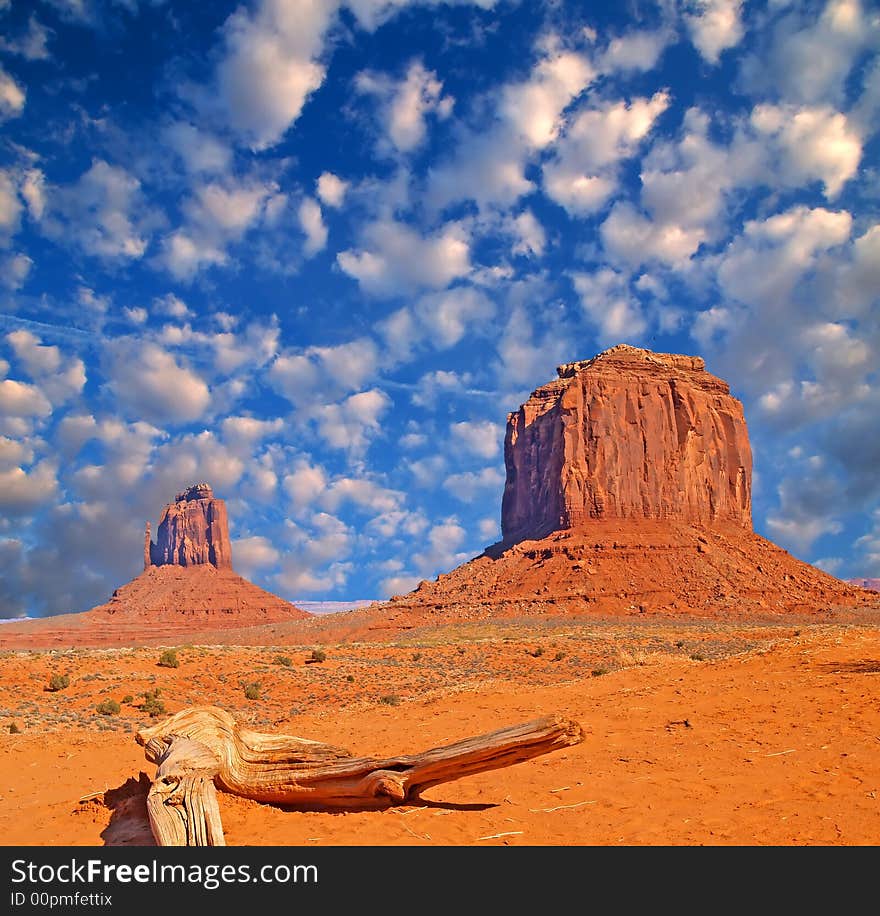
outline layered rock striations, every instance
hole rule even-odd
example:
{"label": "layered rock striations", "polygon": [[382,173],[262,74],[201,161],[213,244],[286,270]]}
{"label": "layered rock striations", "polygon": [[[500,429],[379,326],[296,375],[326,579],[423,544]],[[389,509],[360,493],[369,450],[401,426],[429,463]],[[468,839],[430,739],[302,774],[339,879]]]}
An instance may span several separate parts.
{"label": "layered rock striations", "polygon": [[591,359],[559,366],[557,379],[540,388],[509,418],[505,446],[506,479],[502,508],[503,540],[472,560],[392,601],[389,624],[411,627],[443,616],[475,620],[492,616],[666,614],[736,617],[796,612],[809,614],[870,605],[875,597],[797,559],[753,531],[751,517],[751,451],[742,405],[731,393],[727,383],[707,372],[700,357],[664,354],[620,344]]}
{"label": "layered rock striations", "polygon": [[157,532],[157,541],[154,545],[150,540],[150,527],[148,522],[145,537],[145,567],[170,565],[189,566],[209,564],[219,569],[232,568],[231,549],[228,527],[228,518],[225,502],[215,497],[212,488],[206,483],[200,483],[189,487],[176,496],[174,502],[165,506]]}
{"label": "layered rock striations", "polygon": [[706,372],[702,359],[618,345],[589,360],[558,366],[558,379],[536,390],[518,411],[509,415],[505,443],[506,484],[502,504],[502,532],[505,543],[538,537],[600,519],[671,519],[700,524],[731,521],[751,530],[751,452],[742,406],[724,381]]}

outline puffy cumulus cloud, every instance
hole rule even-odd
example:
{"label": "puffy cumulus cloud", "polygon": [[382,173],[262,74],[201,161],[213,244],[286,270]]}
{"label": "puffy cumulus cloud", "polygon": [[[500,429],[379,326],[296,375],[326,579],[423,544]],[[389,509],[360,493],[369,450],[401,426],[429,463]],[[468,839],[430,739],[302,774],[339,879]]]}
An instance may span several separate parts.
{"label": "puffy cumulus cloud", "polygon": [[5,436],[0,436],[0,469],[7,470],[17,466],[31,463],[34,458],[34,450],[32,445],[29,441],[9,438]]}
{"label": "puffy cumulus cloud", "polygon": [[14,173],[10,170],[0,169],[0,242],[6,243],[11,236],[18,230],[23,208],[19,195]]}
{"label": "puffy cumulus cloud", "polygon": [[873,389],[868,380],[876,361],[876,355],[867,341],[856,336],[844,323],[821,322],[808,325],[798,335],[796,346],[805,356],[813,377],[796,383],[790,379],[784,380],[761,395],[758,401],[759,406],[774,422],[775,426],[785,428],[818,421],[838,414],[861,401],[868,403],[873,394]]}
{"label": "puffy cumulus cloud", "polygon": [[284,489],[294,506],[299,509],[311,505],[328,487],[328,476],[323,466],[311,463],[307,458],[299,458],[295,463],[289,473],[284,476],[282,483]]}
{"label": "puffy cumulus cloud", "polygon": [[21,288],[25,283],[33,265],[33,260],[25,254],[17,253],[0,258],[0,281],[7,289],[15,291]]}
{"label": "puffy cumulus cloud", "polygon": [[467,534],[456,518],[452,517],[432,526],[425,537],[426,549],[412,555],[412,563],[421,574],[432,576],[439,572],[445,572],[469,558],[469,554],[458,551],[465,541]]}
{"label": "puffy cumulus cloud", "polygon": [[496,117],[489,128],[467,129],[460,132],[456,150],[449,159],[428,170],[426,197],[432,207],[439,209],[460,201],[473,200],[482,209],[512,206],[521,197],[531,192],[536,185],[524,175],[528,161],[556,140],[564,123],[564,111],[592,82],[596,74],[590,60],[574,52],[560,49],[552,37],[543,43],[538,60],[527,79],[504,86],[493,100]]}
{"label": "puffy cumulus cloud", "polygon": [[467,335],[479,335],[488,329],[489,323],[496,313],[496,306],[482,291],[470,286],[458,286],[451,289],[423,296],[412,306],[405,306],[377,324],[377,329],[385,342],[392,359],[408,360],[412,358],[414,348],[425,343],[436,349],[447,349],[456,345]]}
{"label": "puffy cumulus cloud", "polygon": [[628,72],[632,71],[645,72],[652,70],[657,64],[663,52],[673,38],[673,32],[666,28],[654,30],[634,30],[611,39],[600,56],[598,69],[602,72]]}
{"label": "puffy cumulus cloud", "polygon": [[451,446],[455,449],[463,449],[465,452],[485,458],[492,458],[498,455],[503,437],[503,432],[499,425],[487,420],[481,421],[464,421],[456,422],[450,425],[450,434]]}
{"label": "puffy cumulus cloud", "polygon": [[[379,537],[384,541],[396,536],[417,537],[423,533],[429,525],[428,519],[420,512],[411,512],[404,510],[392,510],[378,515],[371,519],[365,527],[366,533],[372,537]],[[402,568],[403,564],[398,561],[390,561],[397,568]]]}
{"label": "puffy cumulus cloud", "polygon": [[597,330],[597,338],[603,346],[621,342],[636,342],[646,330],[647,324],[638,299],[631,293],[628,276],[605,266],[590,273],[572,273],[572,282],[579,296],[583,310]]}
{"label": "puffy cumulus cloud", "polygon": [[848,78],[862,51],[876,45],[880,28],[880,20],[859,0],[830,0],[823,4],[777,5],[782,14],[771,27],[762,28],[755,50],[743,59],[741,66],[741,81],[746,90],[794,103],[827,103],[838,106],[844,102]]}
{"label": "puffy cumulus cloud", "polygon": [[192,312],[185,302],[173,293],[168,293],[163,296],[154,298],[151,307],[151,312],[157,316],[168,317],[179,319],[184,319],[192,316]]}
{"label": "puffy cumulus cloud", "polygon": [[499,112],[520,137],[524,138],[529,146],[536,149],[545,148],[557,138],[562,122],[563,111],[595,78],[596,72],[592,64],[585,56],[569,51],[552,49],[539,61],[526,81],[509,85],[503,88],[499,105]]}
{"label": "puffy cumulus cloud", "polygon": [[70,185],[50,188],[48,206],[42,220],[42,228],[48,236],[59,243],[75,245],[87,254],[108,260],[138,260],[145,254],[152,234],[160,219],[159,213],[147,204],[139,180],[121,167],[112,165],[101,159],[95,159],[89,169]]}
{"label": "puffy cumulus cloud", "polygon": [[320,512],[314,514],[303,524],[295,524],[288,520],[285,524],[283,538],[292,549],[284,553],[281,562],[281,572],[273,578],[281,586],[281,593],[293,598],[304,592],[328,591],[343,585],[352,569],[352,564],[343,562],[350,553],[355,541],[352,531],[342,520],[328,513]]}
{"label": "puffy cumulus cloud", "polygon": [[318,197],[324,205],[335,209],[341,207],[344,201],[349,185],[349,183],[343,180],[333,173],[325,171],[318,177],[316,190]]}
{"label": "puffy cumulus cloud", "polygon": [[379,585],[382,597],[390,597],[394,595],[401,595],[406,594],[415,589],[423,578],[417,575],[403,575],[389,576],[381,579]]}
{"label": "puffy cumulus cloud", "polygon": [[743,0],[695,0],[689,5],[693,11],[685,13],[684,20],[693,43],[705,61],[711,64],[717,64],[723,52],[738,45],[743,38],[744,30],[741,16]]}
{"label": "puffy cumulus cloud", "polygon": [[838,501],[839,487],[832,477],[824,471],[820,461],[813,461],[796,477],[785,477],[778,487],[779,504],[777,509],[768,514],[767,526],[775,539],[803,556],[822,535],[839,533],[842,529],[841,523],[833,514]]}
{"label": "puffy cumulus cloud", "polygon": [[268,372],[268,380],[275,390],[296,406],[307,407],[314,402],[318,393],[326,397],[336,397],[359,389],[375,375],[379,361],[378,346],[369,338],[364,337],[334,346],[313,346],[300,353],[282,351],[272,363]]}
{"label": "puffy cumulus cloud", "polygon": [[385,487],[373,480],[365,477],[342,477],[334,480],[327,488],[321,498],[321,504],[330,511],[334,512],[344,505],[350,504],[367,513],[378,515],[399,511],[406,497],[402,492]]}
{"label": "puffy cumulus cloud", "polygon": [[308,96],[322,84],[326,68],[319,62],[325,34],[335,17],[338,3],[331,0],[260,0],[252,10],[242,4],[227,20],[223,28],[223,55],[217,70],[217,101],[228,124],[243,141],[255,149],[265,149],[278,143],[300,114]]}
{"label": "puffy cumulus cloud", "polygon": [[0,37],[0,49],[30,61],[49,59],[50,55],[47,45],[48,40],[54,33],[39,22],[33,13],[29,19],[26,29],[11,37]]}
{"label": "puffy cumulus cloud", "polygon": [[488,517],[482,519],[478,522],[477,529],[478,534],[484,541],[492,539],[496,540],[500,538],[500,523],[498,519],[494,517]]}
{"label": "puffy cumulus cloud", "polygon": [[207,384],[195,371],[179,363],[174,355],[154,342],[143,342],[127,338],[109,342],[105,349],[105,370],[109,388],[126,411],[160,425],[191,422],[202,416],[210,406],[211,395]]}
{"label": "puffy cumulus cloud", "polygon": [[880,577],[880,509],[875,509],[871,517],[873,526],[869,532],[857,539],[855,546],[862,556],[862,575],[869,577]]}
{"label": "puffy cumulus cloud", "polygon": [[232,550],[236,569],[242,574],[251,579],[256,571],[275,566],[281,558],[281,553],[273,543],[266,536],[250,536],[233,539],[232,544]]}
{"label": "puffy cumulus cloud", "polygon": [[660,115],[669,107],[670,99],[666,92],[657,92],[650,98],[636,98],[628,103],[622,100],[579,111],[556,147],[555,154],[543,167],[544,186],[547,194],[573,215],[584,215],[598,211],[617,188],[616,167],[618,163],[634,155]]}
{"label": "puffy cumulus cloud", "polygon": [[303,198],[298,210],[298,219],[301,228],[306,237],[304,252],[306,256],[310,257],[323,249],[327,244],[328,231],[323,221],[323,216],[320,205],[313,198]]}
{"label": "puffy cumulus cloud", "polygon": [[819,255],[843,244],[850,238],[852,218],[848,212],[798,206],[763,220],[750,220],[745,223],[742,234],[732,241],[722,255],[717,273],[719,285],[728,297],[747,303],[773,305],[787,301],[796,284],[815,263]]}
{"label": "puffy cumulus cloud", "polygon": [[632,265],[638,265],[655,261],[673,268],[684,268],[708,234],[702,227],[680,225],[651,219],[627,201],[618,201],[612,208],[608,216],[601,226],[600,233],[604,247],[609,254]]}
{"label": "puffy cumulus cloud", "polygon": [[356,454],[364,452],[372,440],[381,433],[380,419],[392,405],[391,399],[381,389],[372,389],[351,395],[340,403],[323,405],[309,411],[309,418],[315,423],[318,433],[329,446]]}
{"label": "puffy cumulus cloud", "polygon": [[[473,379],[469,372],[462,373],[446,370],[435,370],[422,375],[416,383],[415,388],[411,396],[411,403],[417,406],[433,409],[438,398],[469,393],[472,389]],[[425,441],[425,436],[418,433],[411,433],[400,443],[406,447],[415,447]]]}
{"label": "puffy cumulus cloud", "polygon": [[282,431],[284,427],[284,422],[281,418],[267,419],[261,419],[249,416],[228,416],[223,419],[220,425],[223,441],[233,449],[249,450],[256,444]]}
{"label": "puffy cumulus cloud", "polygon": [[26,99],[26,91],[0,66],[0,122],[20,115],[24,108]]}
{"label": "puffy cumulus cloud", "polygon": [[529,385],[533,386],[546,380],[548,366],[555,366],[571,358],[569,341],[558,320],[552,320],[550,313],[546,317],[551,319],[546,327],[539,329],[531,311],[518,302],[510,310],[507,322],[497,342],[498,359],[492,365],[500,384],[506,387]]}
{"label": "puffy cumulus cloud", "polygon": [[218,138],[187,121],[173,121],[162,130],[161,138],[180,158],[188,172],[195,175],[206,174],[222,175],[228,172],[232,161],[232,150]]}
{"label": "puffy cumulus cloud", "polygon": [[19,466],[0,471],[0,508],[4,515],[11,516],[29,514],[55,497],[58,490],[57,473],[57,465],[49,459],[45,459],[27,470]]}
{"label": "puffy cumulus cloud", "polygon": [[751,115],[751,123],[759,134],[772,138],[781,157],[780,179],[797,187],[802,182],[823,181],[826,197],[833,198],[839,194],[844,184],[856,174],[862,156],[862,140],[844,114],[827,107],[800,107],[763,104],[756,106]]}
{"label": "puffy cumulus cloud", "polygon": [[42,344],[39,338],[27,330],[20,329],[6,335],[6,339],[14,351],[16,358],[30,378],[39,385],[40,389],[56,407],[83,391],[86,380],[85,364],[79,357],[63,357],[59,348]]}
{"label": "puffy cumulus cloud", "polygon": [[435,454],[416,460],[408,460],[404,462],[404,468],[412,475],[415,486],[425,489],[434,489],[446,473],[448,464],[447,459],[442,455]]}
{"label": "puffy cumulus cloud", "polygon": [[34,418],[47,417],[52,411],[52,404],[39,387],[12,379],[7,378],[0,381],[0,416],[16,418]]}
{"label": "puffy cumulus cloud", "polygon": [[166,269],[178,280],[191,280],[200,270],[212,266],[225,265],[229,261],[228,247],[243,238],[246,233],[265,219],[272,199],[278,194],[278,186],[273,182],[264,182],[248,178],[238,180],[228,179],[207,181],[196,186],[192,194],[183,205],[184,224],[163,238],[162,251],[157,260],[158,264]]}
{"label": "puffy cumulus cloud", "polygon": [[471,271],[469,238],[462,224],[454,222],[448,223],[435,233],[425,236],[403,223],[388,219],[382,219],[367,225],[363,232],[361,247],[340,252],[336,260],[344,272],[358,281],[362,289],[368,293],[381,296],[398,296],[422,289],[438,289],[446,286],[455,279],[466,276]]}
{"label": "puffy cumulus cloud", "polygon": [[479,498],[489,501],[492,491],[498,491],[504,484],[504,476],[497,467],[488,467],[475,472],[469,471],[450,475],[443,482],[443,488],[455,498],[466,503],[472,503]]}
{"label": "puffy cumulus cloud", "polygon": [[380,148],[387,147],[402,153],[412,152],[423,143],[427,129],[427,119],[430,114],[443,120],[451,113],[454,102],[453,97],[443,94],[443,84],[434,72],[426,69],[421,61],[415,60],[410,63],[403,80],[395,81],[382,74],[364,71],[356,76],[355,85],[359,92],[375,96],[379,101],[384,134]]}
{"label": "puffy cumulus cloud", "polygon": [[510,231],[514,238],[514,243],[511,253],[520,255],[542,257],[547,243],[546,233],[543,227],[531,210],[527,209],[510,220]]}

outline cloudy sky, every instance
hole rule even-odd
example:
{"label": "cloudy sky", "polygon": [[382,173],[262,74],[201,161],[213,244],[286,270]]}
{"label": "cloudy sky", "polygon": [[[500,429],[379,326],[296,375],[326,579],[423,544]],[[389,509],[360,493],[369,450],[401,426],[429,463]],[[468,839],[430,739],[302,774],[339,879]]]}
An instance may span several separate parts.
{"label": "cloudy sky", "polygon": [[755,454],[755,527],[799,556],[841,576],[880,575],[880,397],[876,370],[880,340],[880,14],[868,0],[632,0],[618,4],[480,0],[256,0],[199,4],[175,0],[0,0],[0,616],[78,611],[100,602],[141,568],[143,527],[182,486],[206,479],[229,504],[236,567],[261,585],[292,600],[390,596],[469,558],[498,538],[505,417],[563,361],[586,358],[617,342],[701,355],[744,402]]}

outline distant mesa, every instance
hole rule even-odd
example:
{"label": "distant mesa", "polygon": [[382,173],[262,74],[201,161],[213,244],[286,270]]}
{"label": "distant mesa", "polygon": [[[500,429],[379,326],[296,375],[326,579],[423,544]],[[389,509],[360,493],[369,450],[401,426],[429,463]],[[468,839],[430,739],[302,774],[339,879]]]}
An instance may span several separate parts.
{"label": "distant mesa", "polygon": [[144,558],[144,567],[173,565],[186,567],[209,564],[219,569],[232,568],[231,549],[228,528],[228,518],[225,502],[215,497],[211,486],[206,483],[198,483],[177,494],[174,501],[164,507],[157,534],[157,543],[152,543],[150,523],[146,523]]}
{"label": "distant mesa", "polygon": [[490,616],[671,614],[685,616],[763,616],[789,612],[828,613],[835,607],[861,608],[876,598],[797,559],[753,531],[751,512],[752,456],[743,408],[726,382],[707,372],[701,357],[660,353],[621,344],[588,359],[558,366],[556,379],[534,391],[526,402],[508,416],[505,446],[506,481],[501,508],[502,541],[467,563],[391,601],[397,622],[411,626],[445,617],[478,619]]}
{"label": "distant mesa", "polygon": [[880,578],[854,578],[846,580],[849,583],[861,588],[873,591],[880,592]]}

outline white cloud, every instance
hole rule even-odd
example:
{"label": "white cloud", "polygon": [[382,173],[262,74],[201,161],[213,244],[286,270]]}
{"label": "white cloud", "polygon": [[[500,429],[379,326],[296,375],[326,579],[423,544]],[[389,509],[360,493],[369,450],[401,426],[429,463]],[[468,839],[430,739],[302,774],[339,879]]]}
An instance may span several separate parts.
{"label": "white cloud", "polygon": [[315,423],[319,434],[332,448],[343,449],[356,454],[365,450],[369,444],[381,431],[380,418],[392,405],[391,399],[380,389],[372,389],[351,395],[339,404],[322,405],[308,412],[310,417]]}
{"label": "white cloud", "polygon": [[32,259],[26,255],[19,253],[0,258],[0,282],[7,288],[14,291],[20,289],[25,283],[33,264]]}
{"label": "white cloud", "polygon": [[274,566],[279,560],[281,556],[280,552],[266,536],[251,536],[249,537],[239,538],[232,540],[232,553],[236,569],[248,577],[252,576],[255,571]]}
{"label": "white cloud", "polygon": [[26,91],[0,66],[0,121],[16,117],[21,114],[25,104]]}
{"label": "white cloud", "polygon": [[599,69],[604,72],[609,71],[650,71],[656,66],[661,55],[669,43],[672,36],[672,32],[665,30],[635,30],[612,39],[600,58]]}
{"label": "white cloud", "polygon": [[384,487],[370,479],[345,477],[334,480],[321,497],[322,504],[331,511],[335,511],[343,505],[352,504],[375,515],[397,511],[404,501],[404,493]]}
{"label": "white cloud", "polygon": [[468,554],[462,554],[457,551],[466,539],[466,532],[454,517],[433,526],[428,533],[426,539],[426,550],[413,554],[412,561],[416,568],[425,575],[433,575],[440,571],[445,572],[467,558]]}
{"label": "white cloud", "polygon": [[57,476],[57,466],[48,460],[44,460],[27,471],[20,467],[15,467],[8,470],[0,471],[0,507],[4,514],[15,515],[33,511],[53,498],[58,490]]}
{"label": "white cloud", "polygon": [[455,449],[460,448],[469,453],[485,458],[493,458],[499,453],[501,444],[503,440],[503,430],[497,424],[490,421],[459,421],[450,425],[451,446]]}
{"label": "white cloud", "polygon": [[705,60],[711,64],[717,64],[722,52],[739,44],[744,34],[744,29],[741,18],[742,0],[693,0],[694,14],[686,14],[684,18],[693,43]]}
{"label": "white cloud", "polygon": [[51,192],[49,213],[44,215],[43,226],[48,235],[57,241],[77,245],[87,254],[110,260],[137,260],[143,256],[148,246],[150,229],[155,224],[156,213],[145,203],[139,180],[120,167],[111,165],[97,158],[91,166],[74,184],[55,188]]}
{"label": "white cloud", "polygon": [[601,238],[607,251],[635,266],[655,260],[672,267],[683,267],[706,237],[706,231],[702,228],[682,226],[674,223],[666,223],[653,220],[643,215],[629,202],[618,201],[600,228]]}
{"label": "white cloud", "polygon": [[756,106],[751,115],[751,123],[758,133],[775,139],[781,159],[779,177],[788,185],[813,180],[821,180],[824,184],[826,196],[831,199],[837,196],[845,183],[855,175],[861,159],[862,149],[861,139],[844,114],[827,107],[811,107],[779,106],[766,104]]}
{"label": "white cloud", "polygon": [[546,245],[546,234],[543,227],[531,210],[526,209],[512,220],[512,230],[515,238],[515,242],[512,249],[512,253],[539,257],[543,255]]}
{"label": "white cloud", "polygon": [[309,257],[323,249],[327,244],[328,231],[323,221],[321,207],[314,199],[308,197],[303,199],[298,210],[298,217],[300,226],[306,237],[304,252]]}
{"label": "white cloud", "polygon": [[322,397],[333,397],[359,389],[376,374],[379,358],[378,348],[371,339],[365,337],[334,346],[313,346],[301,353],[286,352],[279,355],[271,365],[268,375],[270,382],[276,390],[294,404],[304,408],[313,404],[319,391]]}
{"label": "white cloud", "polygon": [[29,18],[27,29],[14,38],[6,38],[0,37],[0,49],[19,56],[31,61],[48,59],[50,55],[47,46],[47,41],[54,33],[39,22],[33,14]]}
{"label": "white cloud", "polygon": [[232,160],[232,150],[216,137],[186,121],[174,121],[162,130],[162,138],[180,157],[189,172],[195,174],[223,174],[227,172]]}
{"label": "white cloud", "polygon": [[795,103],[842,105],[845,100],[847,80],[853,67],[861,56],[860,52],[876,44],[880,27],[877,17],[867,13],[860,0],[827,0],[819,17],[815,18],[816,5],[793,4],[771,29],[764,29],[765,40],[760,41],[755,51],[743,60],[741,72],[745,88],[751,92],[776,95],[784,101]]}
{"label": "white cloud", "polygon": [[460,374],[456,372],[447,370],[435,370],[428,373],[423,374],[416,384],[415,389],[411,397],[411,402],[417,406],[433,408],[439,398],[451,394],[458,394],[467,391],[472,379],[469,373]]}
{"label": "white cloud", "polygon": [[39,221],[42,217],[46,207],[45,177],[40,169],[29,169],[24,172],[21,180],[20,193],[26,203],[31,217]]}
{"label": "white cloud", "polygon": [[7,417],[29,418],[34,417],[45,417],[52,413],[52,406],[49,400],[37,386],[7,378],[0,381],[0,416]]}
{"label": "white cloud", "polygon": [[408,593],[417,587],[422,577],[415,575],[397,575],[384,578],[380,582],[380,589],[383,597],[389,597],[395,595],[400,595]]}
{"label": "white cloud", "polygon": [[574,215],[586,215],[599,209],[615,191],[617,186],[616,170],[618,163],[634,155],[660,115],[669,107],[670,99],[667,93],[659,92],[650,98],[636,98],[628,103],[624,101],[610,102],[596,108],[588,108],[575,115],[571,125],[557,145],[555,155],[543,167],[545,190],[550,197]]}
{"label": "white cloud", "polygon": [[346,273],[355,278],[366,292],[376,295],[401,295],[422,288],[434,289],[444,287],[454,279],[465,276],[471,270],[469,240],[463,226],[458,223],[448,223],[439,231],[426,237],[405,224],[391,220],[380,220],[369,225],[364,229],[362,247],[358,250],[346,250],[337,255],[337,262]]}
{"label": "white cloud", "polygon": [[605,266],[590,273],[572,273],[572,280],[584,310],[596,328],[599,341],[603,346],[624,342],[635,342],[647,327],[639,302],[630,292],[627,276]]}
{"label": "white cloud", "polygon": [[768,515],[767,526],[776,540],[802,554],[809,550],[813,543],[823,535],[840,533],[843,525],[832,515],[837,501],[837,489],[833,481],[820,470],[817,472],[807,470],[796,477],[785,478],[778,487],[779,508]]}
{"label": "white cloud", "polygon": [[19,226],[22,206],[15,183],[13,174],[7,170],[0,169],[0,241],[5,236],[10,237],[16,232]]}
{"label": "white cloud", "polygon": [[504,485],[504,475],[495,467],[488,467],[476,472],[463,472],[451,475],[443,481],[443,487],[454,497],[463,502],[472,503],[479,497],[485,497],[487,491],[497,490]]}
{"label": "white cloud", "polygon": [[229,125],[247,143],[255,149],[265,149],[278,143],[300,114],[308,96],[322,84],[326,69],[319,61],[325,33],[335,16],[337,4],[328,0],[310,0],[304,3],[293,0],[261,0],[254,10],[241,5],[227,20],[224,26],[225,52],[217,71],[219,100]]}
{"label": "white cloud", "polygon": [[192,313],[186,303],[173,293],[168,293],[163,296],[154,298],[152,303],[151,310],[158,315],[182,319],[192,316]]}
{"label": "white cloud", "polygon": [[208,386],[195,371],[178,363],[173,355],[155,343],[121,338],[107,346],[107,372],[111,391],[128,410],[145,419],[159,424],[192,422],[202,416],[210,405],[211,397]]}
{"label": "white cloud", "polygon": [[349,184],[333,173],[324,171],[319,177],[317,181],[317,193],[319,198],[324,205],[333,208],[339,208],[343,203]]}
{"label": "white cloud", "polygon": [[302,508],[311,504],[326,490],[328,483],[326,472],[320,465],[312,465],[305,458],[300,458],[289,473],[283,478],[283,486],[296,508]]}
{"label": "white cloud", "polygon": [[64,358],[57,346],[43,345],[38,337],[25,330],[10,332],[6,337],[20,362],[31,379],[39,385],[40,389],[55,406],[63,403],[81,392],[86,382],[85,364],[79,357]]}
{"label": "white cloud", "polygon": [[407,153],[413,151],[423,143],[427,131],[426,119],[431,114],[441,119],[448,117],[454,101],[451,96],[443,95],[443,85],[434,72],[426,70],[421,61],[416,60],[410,63],[405,77],[398,83],[383,75],[366,71],[358,74],[354,83],[360,92],[377,96],[380,100],[384,130],[391,147],[399,152]]}
{"label": "white cloud", "polygon": [[562,124],[563,110],[595,79],[595,69],[586,57],[570,51],[550,52],[538,62],[527,81],[507,86],[502,91],[499,109],[503,116],[513,127],[518,135],[524,138],[529,146],[536,149],[544,148],[556,139]]}
{"label": "white cloud", "polygon": [[718,271],[719,284],[729,297],[748,303],[773,305],[787,301],[795,285],[812,265],[819,254],[843,243],[850,237],[852,218],[848,212],[798,206],[763,220],[746,221],[742,234],[731,242],[721,259]]}

